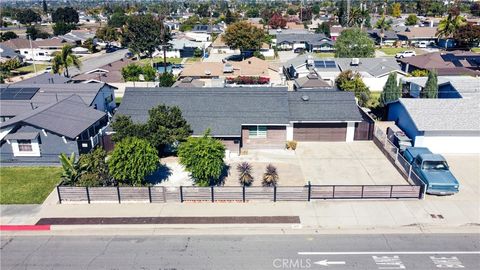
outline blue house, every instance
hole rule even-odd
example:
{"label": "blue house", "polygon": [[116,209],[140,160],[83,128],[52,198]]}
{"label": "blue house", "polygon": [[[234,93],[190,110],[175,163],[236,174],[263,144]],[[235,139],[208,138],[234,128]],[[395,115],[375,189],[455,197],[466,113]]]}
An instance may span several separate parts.
{"label": "blue house", "polygon": [[480,153],[480,95],[473,95],[463,98],[433,99],[418,99],[414,98],[402,99],[389,105],[388,120],[396,123],[413,142],[415,147],[428,147],[433,153]]}
{"label": "blue house", "polygon": [[[439,86],[438,98],[461,98],[480,94],[480,77],[464,76],[438,76],[438,88]],[[418,98],[427,81],[428,77],[405,77],[400,80],[404,86],[404,89],[408,92],[410,96],[414,98]]]}

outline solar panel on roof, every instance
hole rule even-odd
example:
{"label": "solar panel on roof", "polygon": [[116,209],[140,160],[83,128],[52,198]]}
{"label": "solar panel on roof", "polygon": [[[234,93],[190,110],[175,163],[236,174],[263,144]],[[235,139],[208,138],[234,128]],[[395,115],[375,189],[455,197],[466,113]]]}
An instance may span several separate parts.
{"label": "solar panel on roof", "polygon": [[335,61],[314,61],[314,64],[316,68],[335,68],[336,66]]}
{"label": "solar panel on roof", "polygon": [[10,87],[2,89],[2,90],[0,94],[0,99],[5,100],[30,100],[36,93],[39,89],[40,88],[21,88]]}

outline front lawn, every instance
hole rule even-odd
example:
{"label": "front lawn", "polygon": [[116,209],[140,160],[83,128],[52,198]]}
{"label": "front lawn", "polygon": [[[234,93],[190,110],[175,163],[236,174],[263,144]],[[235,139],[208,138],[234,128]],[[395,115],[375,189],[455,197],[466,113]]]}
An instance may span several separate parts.
{"label": "front lawn", "polygon": [[325,52],[321,53],[315,53],[315,56],[319,58],[333,58],[335,57],[335,53],[328,52]]}
{"label": "front lawn", "polygon": [[203,59],[200,57],[190,57],[192,58],[187,58],[186,63],[192,63],[201,61]]}
{"label": "front lawn", "polygon": [[[167,63],[175,64],[179,64],[182,62],[182,58],[175,58],[167,57],[166,62],[167,60]],[[150,58],[145,58],[138,61],[136,62],[142,65],[150,64]],[[154,59],[153,57],[153,62],[156,63],[163,63],[163,57],[155,57]]]}
{"label": "front lawn", "polygon": [[472,48],[471,50],[473,51],[471,52],[480,53],[480,48]]}
{"label": "front lawn", "polygon": [[62,169],[59,167],[0,167],[0,204],[38,204],[42,203],[60,181],[60,178]]}
{"label": "front lawn", "polygon": [[[12,69],[12,73],[16,73],[23,74],[33,73],[35,71],[34,68],[33,64],[28,64],[28,65],[20,67],[20,68],[13,70]],[[37,73],[38,72],[43,71],[49,65],[41,64],[36,64]]]}
{"label": "front lawn", "polygon": [[380,51],[386,54],[387,55],[394,55],[400,52],[402,52],[409,49],[405,48],[400,48],[390,47],[387,47],[378,49]]}

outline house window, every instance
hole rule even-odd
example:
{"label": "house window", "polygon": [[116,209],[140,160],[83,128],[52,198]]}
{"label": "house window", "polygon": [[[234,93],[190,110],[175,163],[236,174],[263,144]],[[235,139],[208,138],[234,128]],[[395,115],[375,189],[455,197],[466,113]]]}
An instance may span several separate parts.
{"label": "house window", "polygon": [[32,144],[31,140],[18,140],[18,148],[19,152],[32,152],[33,150]]}
{"label": "house window", "polygon": [[249,127],[249,138],[267,138],[267,127],[265,126],[253,126]]}

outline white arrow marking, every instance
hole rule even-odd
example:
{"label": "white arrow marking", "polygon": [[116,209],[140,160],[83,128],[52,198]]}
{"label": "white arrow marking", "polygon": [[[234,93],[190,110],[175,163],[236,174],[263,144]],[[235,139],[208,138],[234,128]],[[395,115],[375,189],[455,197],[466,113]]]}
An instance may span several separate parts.
{"label": "white arrow marking", "polygon": [[372,252],[298,252],[299,255],[374,255],[378,254],[399,255],[397,254],[404,255],[412,255],[435,254],[480,254],[480,251],[401,251],[393,252],[376,251]]}
{"label": "white arrow marking", "polygon": [[329,261],[325,259],[325,260],[314,262],[314,264],[323,265],[321,266],[337,265],[344,265],[345,263],[345,261]]}

